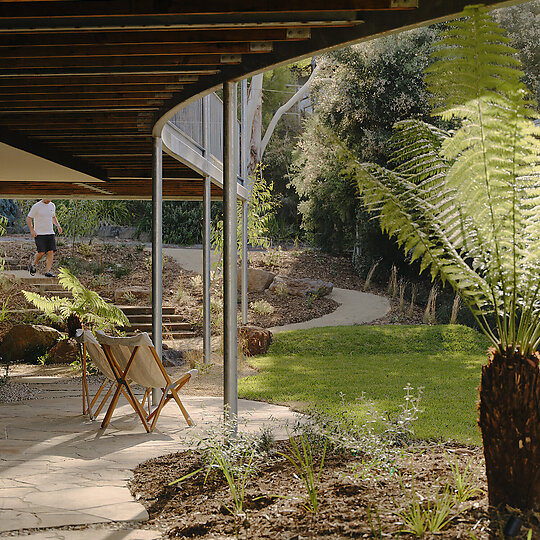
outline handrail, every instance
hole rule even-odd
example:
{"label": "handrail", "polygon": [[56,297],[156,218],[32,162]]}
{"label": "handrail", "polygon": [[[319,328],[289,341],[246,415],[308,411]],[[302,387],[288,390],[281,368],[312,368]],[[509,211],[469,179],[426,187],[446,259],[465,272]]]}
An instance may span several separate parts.
{"label": "handrail", "polygon": [[[208,168],[205,172],[215,178],[209,171],[216,168],[223,172],[223,102],[214,92],[202,98],[189,104],[173,116],[167,123],[166,128],[172,128],[174,136],[181,139],[173,150],[183,162],[196,166],[197,169],[201,169],[201,158],[207,162]],[[238,140],[237,149],[237,170],[239,184],[245,187],[246,183],[241,171],[241,122],[238,120],[236,134]],[[171,138],[164,137],[165,145]],[[207,146],[205,149],[205,137]]]}

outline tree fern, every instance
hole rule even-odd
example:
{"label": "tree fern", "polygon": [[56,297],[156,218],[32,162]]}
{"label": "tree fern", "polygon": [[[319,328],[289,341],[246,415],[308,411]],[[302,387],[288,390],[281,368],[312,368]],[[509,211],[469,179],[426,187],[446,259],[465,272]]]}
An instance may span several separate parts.
{"label": "tree fern", "polygon": [[[457,119],[461,126],[451,134],[415,120],[394,125],[395,169],[388,170],[372,164],[358,163],[348,155],[346,172],[358,181],[361,194],[367,206],[379,216],[382,228],[398,240],[414,259],[420,259],[422,270],[430,266],[432,275],[439,275],[456,289],[500,351],[511,349],[528,356],[540,344],[540,233],[540,177],[538,166],[540,132],[530,119],[534,115],[528,91],[520,81],[522,74],[502,30],[491,20],[483,8],[472,7],[465,10],[463,19],[453,22],[443,34],[434,54],[437,61],[427,70],[426,79],[435,99],[435,114],[446,120]],[[487,323],[489,314],[495,322],[495,329]]]}
{"label": "tree fern", "polygon": [[71,292],[72,299],[56,296],[46,297],[30,291],[23,291],[25,298],[54,321],[65,321],[71,314],[75,314],[84,322],[99,329],[111,329],[115,326],[129,326],[129,322],[126,316],[120,309],[104,300],[99,294],[84,287],[76,277],[67,268],[59,268],[59,281],[63,288]]}

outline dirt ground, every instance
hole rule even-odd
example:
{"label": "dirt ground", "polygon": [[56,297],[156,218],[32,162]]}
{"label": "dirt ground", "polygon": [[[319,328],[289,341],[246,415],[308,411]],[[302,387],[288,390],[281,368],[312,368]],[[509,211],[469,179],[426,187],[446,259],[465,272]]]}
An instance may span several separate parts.
{"label": "dirt ground", "polygon": [[[59,245],[52,270],[56,272],[60,266],[66,266],[75,273],[82,283],[110,301],[114,301],[114,292],[119,289],[128,289],[133,286],[145,285],[151,290],[151,257],[142,244],[115,241],[110,243],[96,242],[91,244],[81,243],[73,247],[67,244]],[[315,251],[295,249],[289,250],[277,249],[250,253],[250,266],[268,269],[277,274],[330,281],[335,287],[361,289],[362,282],[347,259],[339,257],[332,257]],[[326,297],[309,299],[273,293],[248,293],[248,323],[266,328],[313,319],[334,311],[337,307],[337,303]],[[163,266],[164,305],[173,307],[200,335],[202,331],[202,280],[196,274],[182,269],[174,260],[165,256]],[[18,264],[27,265],[33,255],[35,248],[31,242],[19,240],[10,242],[4,239],[0,243],[0,255]],[[6,302],[6,308],[13,310],[27,307],[20,283],[0,280],[0,302]],[[212,290],[213,318],[213,331],[218,333],[221,322],[222,297],[221,280],[216,277]],[[20,319],[29,322],[30,317],[12,314],[0,323],[0,335],[12,324]],[[121,299],[124,304],[149,304],[150,298],[135,298],[128,293]],[[270,313],[256,307],[262,300]],[[27,289],[37,291],[36,287],[26,286]]]}
{"label": "dirt ground", "polygon": [[[307,491],[294,466],[283,454],[291,455],[291,446],[287,440],[258,450],[245,488],[245,509],[235,518],[230,512],[233,502],[230,490],[221,471],[215,467],[205,482],[205,475],[208,465],[200,452],[185,452],[164,456],[139,465],[130,486],[133,495],[144,504],[151,516],[147,526],[160,528],[170,538],[196,538],[289,539],[397,538],[486,539],[504,538],[503,529],[510,516],[518,516],[524,524],[515,538],[527,538],[528,531],[532,529],[532,538],[540,538],[538,515],[522,515],[511,508],[498,513],[488,508],[482,451],[476,447],[462,447],[447,443],[419,443],[394,451],[384,462],[379,457],[328,449],[318,484],[318,509],[316,513],[306,509]],[[406,517],[414,515],[414,511],[446,522],[436,534],[407,532]],[[463,501],[453,503],[448,513],[444,513],[444,492],[451,498],[461,492]],[[318,476],[322,452],[319,448],[315,453],[314,473]],[[460,476],[453,472],[457,466],[462,478],[466,476],[465,489],[455,489]],[[199,469],[203,471],[177,484],[169,485],[174,481]]]}
{"label": "dirt ground", "polygon": [[[504,538],[501,531],[512,509],[499,515],[488,508],[481,448],[456,446],[450,443],[417,442],[381,455],[329,448],[323,465],[318,488],[319,511],[315,513],[305,509],[305,491],[298,472],[282,453],[291,454],[289,442],[274,442],[267,438],[254,455],[254,471],[246,483],[246,510],[235,518],[227,508],[232,504],[231,494],[220,472],[215,470],[206,481],[203,472],[173,486],[169,483],[208,464],[199,450],[164,456],[139,465],[130,486],[134,496],[146,506],[151,519],[143,526],[158,529],[171,538],[274,538],[291,540],[313,538],[413,538],[406,532],[405,517],[415,507],[418,514],[428,509],[438,492],[440,499],[447,484],[452,486],[457,478],[451,467],[458,462],[462,475],[469,466],[470,478],[467,484],[473,491],[471,499],[453,506],[443,531],[431,536],[444,539],[463,538],[475,539]],[[116,287],[150,281],[150,269],[146,253],[136,246],[102,244],[80,249],[73,255],[88,262],[101,261],[97,270],[79,261],[81,281],[109,298]],[[309,250],[274,250],[266,253],[258,252],[251,255],[251,265],[283,274],[331,281],[337,287],[363,290],[364,284],[356,275],[347,259],[331,257]],[[9,400],[11,391],[15,399],[37,399],[46,397],[39,387],[24,382],[27,376],[46,375],[55,377],[59,385],[76,391],[80,384],[80,373],[66,365],[46,366],[19,364],[11,367],[9,382],[0,386],[0,402]],[[186,363],[199,368],[199,375],[182,390],[189,395],[223,395],[223,366],[219,335],[214,335],[212,364],[203,366],[199,340],[183,343],[169,342],[170,346],[187,350]],[[275,307],[275,311],[265,319],[250,311],[250,322],[265,327],[317,317],[336,308],[328,299],[309,304],[303,299],[264,294],[250,296],[250,302],[263,298]],[[200,282],[194,275],[184,271],[167,258],[164,263],[164,289],[167,295],[166,302],[194,321],[200,309]],[[392,310],[378,324],[422,322],[422,310],[416,307],[411,314],[399,307],[397,300],[392,300]],[[9,256],[24,261],[33,247],[20,243],[0,244],[9,250]],[[522,516],[524,524],[517,538],[525,538],[529,527],[535,529],[532,538],[540,538],[539,520],[533,516]],[[2,297],[11,307],[23,305],[15,284],[3,289]],[[239,378],[256,374],[248,359],[239,358]],[[113,265],[125,266],[130,272],[116,278]],[[322,452],[320,448],[313,453],[318,474]],[[4,322],[4,327],[13,323],[12,319]]]}

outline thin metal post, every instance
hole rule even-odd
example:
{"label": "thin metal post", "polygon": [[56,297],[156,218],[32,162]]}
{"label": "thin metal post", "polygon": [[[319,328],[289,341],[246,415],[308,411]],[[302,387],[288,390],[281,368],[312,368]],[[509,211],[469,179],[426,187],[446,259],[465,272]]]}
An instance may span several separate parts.
{"label": "thin metal post", "polygon": [[[204,363],[210,363],[211,359],[211,299],[210,295],[211,279],[211,184],[210,177],[206,176],[204,180],[203,203],[203,347]],[[209,96],[204,96],[202,103],[202,143],[204,156],[208,158],[209,152]]]}
{"label": "thin metal post", "polygon": [[241,310],[242,324],[247,326],[248,320],[248,304],[247,300],[248,286],[248,244],[247,240],[248,228],[248,200],[242,200],[241,241],[242,254],[241,261]]}
{"label": "thin metal post", "polygon": [[223,133],[224,149],[223,172],[224,248],[223,256],[224,276],[223,283],[224,313],[223,317],[224,325],[223,331],[224,353],[224,397],[225,419],[235,423],[238,413],[237,376],[237,178],[235,133],[236,117],[236,100],[235,83],[227,82],[223,84],[224,108],[224,120]]}
{"label": "thin metal post", "polygon": [[[248,301],[247,297],[248,289],[248,240],[247,236],[248,232],[248,201],[242,201],[242,218],[241,245],[242,249],[241,266],[241,308],[242,324],[247,326],[248,318]],[[247,176],[248,162],[248,144],[247,121],[247,79],[241,80],[241,175],[245,188],[249,185]]]}
{"label": "thin metal post", "polygon": [[211,300],[210,296],[211,276],[211,244],[210,240],[211,232],[210,224],[211,218],[211,184],[210,177],[206,176],[204,180],[203,205],[203,345],[204,363],[210,363],[211,357]]}
{"label": "thin metal post", "polygon": [[[153,159],[152,182],[152,335],[153,341],[156,351],[160,358],[162,357],[162,140],[160,136],[153,139]],[[160,394],[159,389],[152,389],[152,405],[156,406],[160,398]]]}

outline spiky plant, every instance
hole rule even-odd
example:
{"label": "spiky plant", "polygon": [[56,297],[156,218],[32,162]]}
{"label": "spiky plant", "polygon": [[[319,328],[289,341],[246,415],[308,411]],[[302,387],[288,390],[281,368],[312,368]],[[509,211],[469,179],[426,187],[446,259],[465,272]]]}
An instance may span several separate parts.
{"label": "spiky plant", "polygon": [[75,327],[73,316],[77,316],[82,322],[99,329],[108,330],[112,329],[116,326],[129,326],[129,321],[125,315],[120,309],[104,300],[99,294],[84,287],[76,277],[67,268],[59,268],[59,282],[63,288],[71,292],[72,298],[54,296],[48,297],[29,291],[23,291],[26,300],[32,303],[52,320],[58,322],[71,321],[69,325]]}
{"label": "spiky plant", "polygon": [[358,183],[364,202],[379,217],[382,228],[399,242],[414,260],[419,259],[422,271],[429,267],[433,277],[438,275],[457,291],[493,344],[488,365],[483,367],[480,397],[480,426],[482,431],[491,504],[507,503],[513,506],[540,508],[540,380],[538,347],[540,343],[540,176],[539,167],[540,131],[530,119],[535,116],[527,90],[520,81],[521,73],[507,38],[482,7],[466,8],[463,18],[452,23],[442,35],[434,55],[436,62],[427,70],[426,80],[436,100],[435,114],[446,120],[453,120],[460,126],[454,131],[448,132],[418,121],[403,121],[394,126],[395,167],[392,171],[373,164],[359,163],[346,155],[346,170]]}

